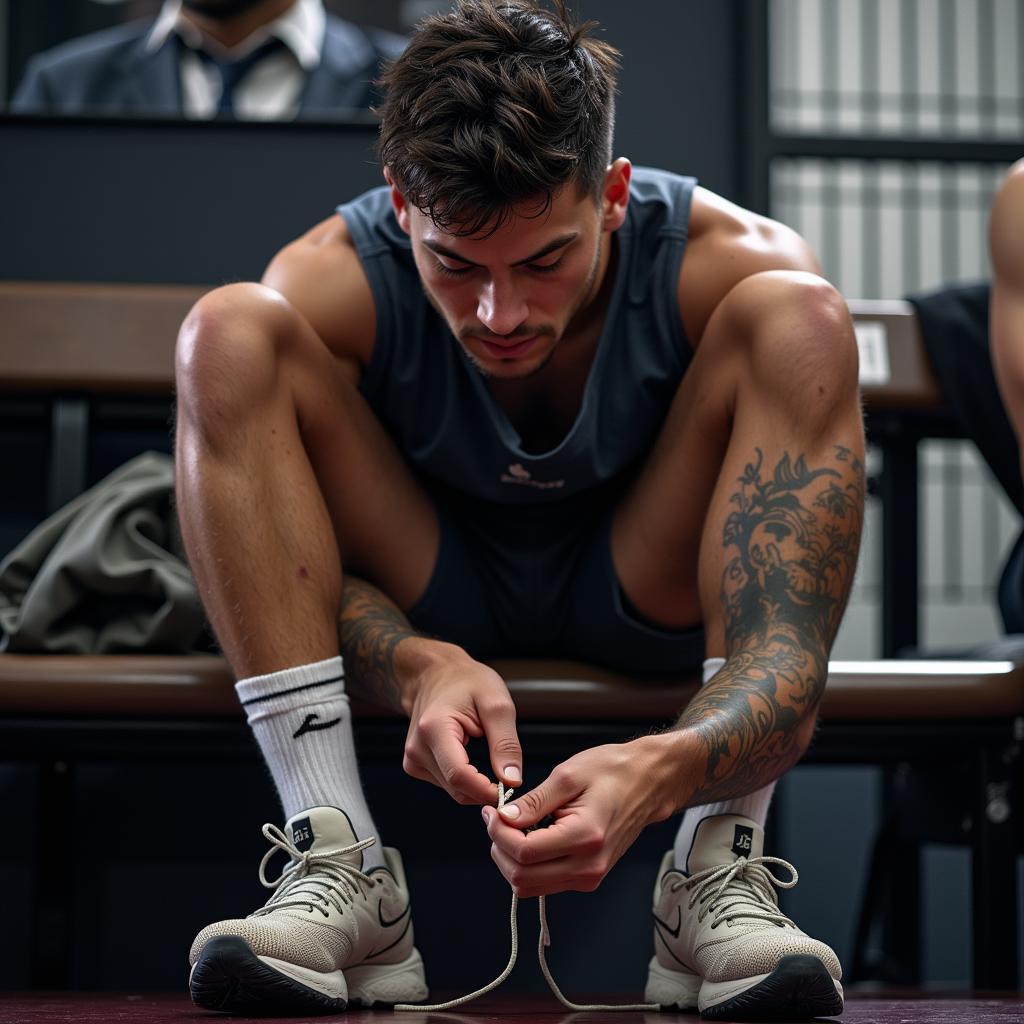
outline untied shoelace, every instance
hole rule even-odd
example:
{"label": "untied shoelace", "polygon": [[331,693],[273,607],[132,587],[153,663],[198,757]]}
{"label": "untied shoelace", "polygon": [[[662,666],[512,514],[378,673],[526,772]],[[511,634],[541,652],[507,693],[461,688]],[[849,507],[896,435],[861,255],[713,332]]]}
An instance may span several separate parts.
{"label": "untied shoelace", "polygon": [[[551,944],[550,932],[546,918],[545,897],[541,896],[539,900],[539,917],[540,925],[538,945],[538,960],[547,984],[557,999],[568,1009],[574,1011],[633,1011],[637,1010],[660,1011],[660,1004],[578,1004],[566,998],[557,985],[546,962],[545,947]],[[492,982],[470,994],[440,1004],[395,1004],[394,1011],[443,1011],[463,1005],[497,988],[510,974],[518,958],[518,940],[517,913],[519,898],[513,891],[510,910],[511,954],[507,966]],[[503,807],[514,791],[506,788],[498,781],[498,808]]]}
{"label": "untied shoelace", "polygon": [[[266,839],[272,844],[260,863],[259,878],[262,886],[277,890],[265,906],[255,911],[251,916],[261,916],[291,906],[303,906],[320,910],[326,917],[328,904],[341,911],[341,900],[352,902],[363,894],[362,883],[373,889],[377,881],[346,861],[339,859],[339,854],[350,854],[359,852],[376,842],[374,836],[342,849],[300,851],[282,830],[269,823],[262,830]],[[276,880],[269,880],[265,874],[270,859],[280,850],[287,854],[290,860]],[[309,874],[315,866],[317,874]]]}

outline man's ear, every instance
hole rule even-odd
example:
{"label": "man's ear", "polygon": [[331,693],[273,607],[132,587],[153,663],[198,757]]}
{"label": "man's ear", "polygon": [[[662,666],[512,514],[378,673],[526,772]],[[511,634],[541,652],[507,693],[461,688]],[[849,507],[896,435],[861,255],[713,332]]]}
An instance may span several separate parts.
{"label": "man's ear", "polygon": [[409,216],[409,209],[404,197],[396,185],[389,168],[384,167],[384,176],[387,183],[390,188],[391,200],[396,219],[401,229],[408,234],[410,233]]}
{"label": "man's ear", "polygon": [[631,164],[628,159],[619,157],[606,170],[602,196],[602,231],[613,231],[618,229],[624,221],[629,200],[629,185],[631,177]]}

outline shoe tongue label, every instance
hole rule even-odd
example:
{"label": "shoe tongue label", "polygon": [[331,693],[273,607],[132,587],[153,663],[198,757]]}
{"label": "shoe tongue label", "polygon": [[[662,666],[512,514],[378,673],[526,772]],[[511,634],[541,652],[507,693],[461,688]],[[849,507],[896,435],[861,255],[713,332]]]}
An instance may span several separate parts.
{"label": "shoe tongue label", "polygon": [[306,852],[312,847],[315,837],[311,821],[308,816],[295,820],[291,823],[292,841],[295,847],[302,852]]}
{"label": "shoe tongue label", "polygon": [[736,823],[731,851],[737,858],[742,857],[750,858],[753,846],[753,828]]}

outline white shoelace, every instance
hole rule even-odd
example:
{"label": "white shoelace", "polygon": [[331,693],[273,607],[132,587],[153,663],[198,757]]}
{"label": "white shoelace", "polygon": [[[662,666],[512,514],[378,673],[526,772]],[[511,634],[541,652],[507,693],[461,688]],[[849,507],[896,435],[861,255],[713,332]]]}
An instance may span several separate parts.
{"label": "white shoelace", "polygon": [[[372,837],[346,847],[302,852],[282,830],[271,824],[263,826],[263,834],[272,844],[260,863],[259,878],[264,887],[276,890],[265,906],[257,910],[250,916],[255,917],[265,915],[287,907],[306,907],[318,910],[327,918],[331,905],[341,914],[345,902],[352,903],[361,896],[365,899],[362,884],[372,889],[378,882],[342,858],[350,854],[360,852],[377,841]],[[290,860],[276,880],[267,880],[266,869],[269,861],[279,851],[286,853]]]}
{"label": "white shoelace", "polygon": [[[539,913],[540,927],[538,945],[538,958],[542,972],[553,994],[567,1009],[575,1011],[625,1011],[636,1010],[661,1011],[661,1005],[644,1003],[634,1004],[578,1004],[566,998],[557,985],[546,962],[545,947],[551,944],[550,933],[546,917],[545,896],[540,896],[539,901]],[[512,893],[510,919],[511,935],[511,954],[507,966],[492,982],[470,994],[440,1004],[395,1004],[394,1011],[411,1011],[415,1010],[436,1012],[450,1009],[463,1005],[488,993],[500,985],[512,971],[518,956],[517,912],[519,900],[518,894]],[[502,807],[514,792],[511,788],[507,790],[500,781],[498,787],[498,808]]]}
{"label": "white shoelace", "polygon": [[[697,914],[699,922],[710,913],[714,916],[710,928],[716,928],[718,924],[740,918],[752,918],[780,925],[796,927],[793,921],[781,913],[775,888],[792,889],[800,879],[794,866],[781,858],[762,856],[749,859],[741,857],[734,862],[707,868],[688,877],[671,883],[670,888],[674,893],[683,887],[691,891],[688,907],[691,911],[696,904],[703,904]],[[778,878],[768,869],[767,864],[778,864],[791,873],[791,880],[785,881]]]}

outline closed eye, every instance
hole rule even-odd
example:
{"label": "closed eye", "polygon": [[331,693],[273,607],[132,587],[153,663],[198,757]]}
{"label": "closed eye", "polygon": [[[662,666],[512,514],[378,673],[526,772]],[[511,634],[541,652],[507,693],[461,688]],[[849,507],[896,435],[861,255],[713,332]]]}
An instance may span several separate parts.
{"label": "closed eye", "polygon": [[[451,278],[461,278],[477,268],[471,266],[459,268],[449,266],[435,259],[435,266],[437,271],[444,276]],[[525,264],[526,269],[539,274],[548,274],[557,271],[562,265],[564,261],[564,256],[560,256],[557,260],[549,264]]]}
{"label": "closed eye", "polygon": [[564,261],[564,257],[560,256],[555,262],[546,265],[540,264],[528,264],[527,266],[531,271],[542,274],[555,272],[561,266]]}
{"label": "closed eye", "polygon": [[446,265],[435,259],[436,269],[443,275],[452,278],[459,278],[471,272],[474,268],[470,266],[462,268],[453,268]]}

